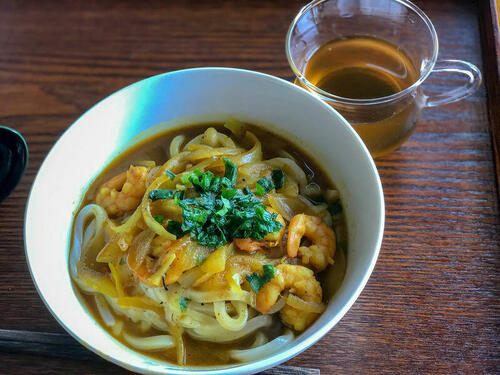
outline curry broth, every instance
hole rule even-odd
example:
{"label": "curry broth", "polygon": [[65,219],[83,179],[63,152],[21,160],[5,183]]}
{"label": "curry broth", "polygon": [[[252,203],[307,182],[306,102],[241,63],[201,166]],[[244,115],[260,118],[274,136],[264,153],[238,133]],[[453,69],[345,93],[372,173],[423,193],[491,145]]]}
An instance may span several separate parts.
{"label": "curry broth", "polygon": [[[231,136],[230,131],[224,127],[222,123],[207,123],[203,124],[190,125],[161,132],[145,139],[132,146],[115,158],[100,174],[91,184],[78,211],[84,206],[95,201],[95,197],[98,189],[105,181],[127,169],[131,164],[144,160],[154,160],[157,165],[163,165],[169,158],[168,146],[175,136],[182,134],[188,140],[203,132],[209,127],[214,127],[217,131]],[[246,128],[255,134],[262,144],[263,158],[283,157],[279,150],[284,150],[295,158],[297,162],[307,175],[308,182],[314,181],[321,187],[336,188],[322,168],[308,155],[298,147],[276,134],[254,125],[246,124]],[[246,349],[250,348],[255,338],[255,333],[248,337],[229,343],[222,344],[197,340],[186,334],[182,335],[186,349],[186,366],[212,366],[239,363],[229,357],[228,351],[234,349]],[[335,254],[335,264],[319,274],[318,278],[324,290],[323,299],[326,303],[339,287],[344,277],[346,265],[347,235],[344,215],[342,214],[335,227],[337,242],[337,250]],[[91,314],[108,333],[125,345],[133,350],[138,351],[129,345],[122,337],[113,334],[112,329],[105,325],[97,309],[93,296],[81,292],[76,284],[74,284]],[[140,324],[132,322],[128,317],[114,315],[116,320],[123,322],[126,331],[139,337],[145,337],[166,334],[152,327],[144,331],[140,329]],[[139,351],[144,355],[163,361],[176,363],[176,347],[164,351],[158,352]],[[271,340],[282,334],[285,328],[281,320],[275,318],[271,326],[260,330]]]}

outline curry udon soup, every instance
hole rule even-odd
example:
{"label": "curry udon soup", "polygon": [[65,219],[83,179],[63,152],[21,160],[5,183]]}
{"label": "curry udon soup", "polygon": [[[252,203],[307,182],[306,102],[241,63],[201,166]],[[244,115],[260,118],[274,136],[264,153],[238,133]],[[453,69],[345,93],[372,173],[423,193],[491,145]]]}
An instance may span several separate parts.
{"label": "curry udon soup", "polygon": [[134,350],[158,359],[183,365],[206,366],[252,361],[276,351],[312,324],[325,309],[327,300],[342,283],[345,267],[345,227],[338,192],[319,167],[299,149],[281,137],[254,126],[231,120],[224,124],[196,125],[175,129],[152,137],[135,145],[110,164],[91,186],[75,219],[70,264],[71,275],[92,315],[113,337]]}

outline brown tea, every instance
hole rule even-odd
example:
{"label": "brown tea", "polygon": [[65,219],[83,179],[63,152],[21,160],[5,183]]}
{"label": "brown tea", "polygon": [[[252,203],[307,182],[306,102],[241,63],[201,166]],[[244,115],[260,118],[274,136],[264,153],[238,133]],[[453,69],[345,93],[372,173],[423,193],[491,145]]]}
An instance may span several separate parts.
{"label": "brown tea", "polygon": [[[381,39],[367,36],[357,36],[347,38],[335,39],[323,45],[310,57],[305,67],[304,74],[307,80],[315,86],[327,92],[344,98],[359,99],[374,99],[389,96],[410,87],[418,78],[418,74],[411,60],[403,50]],[[352,105],[327,101],[346,118],[361,137],[374,157],[384,154],[397,148],[409,137],[420,119],[421,109],[419,101],[421,97],[418,89],[416,94],[394,101],[389,104]]]}
{"label": "brown tea", "polygon": [[321,89],[335,95],[347,98],[360,99],[373,99],[391,95],[410,86],[416,81],[417,75],[411,59],[399,48],[381,39],[363,36],[352,37],[333,40],[320,47],[312,56],[306,65],[305,76],[312,84]]}

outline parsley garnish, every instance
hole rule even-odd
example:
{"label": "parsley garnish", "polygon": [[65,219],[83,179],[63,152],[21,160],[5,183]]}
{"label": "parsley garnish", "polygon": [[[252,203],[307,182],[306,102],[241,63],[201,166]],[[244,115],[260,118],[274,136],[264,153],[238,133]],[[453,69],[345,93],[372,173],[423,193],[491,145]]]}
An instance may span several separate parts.
{"label": "parsley garnish", "polygon": [[171,189],[155,189],[150,192],[148,196],[152,201],[155,201],[159,199],[168,199],[172,197],[176,191]]}
{"label": "parsley garnish", "polygon": [[262,287],[272,279],[275,275],[275,270],[274,266],[270,265],[263,265],[263,274],[262,276],[254,272],[253,274],[246,276],[246,280],[249,282],[250,286],[256,293],[259,292]]}
{"label": "parsley garnish", "polygon": [[248,186],[246,186],[246,188],[245,186],[243,190],[242,190],[245,195],[253,195],[252,191],[248,188]]}
{"label": "parsley garnish", "polygon": [[230,241],[234,238],[252,238],[258,240],[262,239],[269,233],[274,233],[282,228],[282,224],[276,221],[277,214],[268,212],[263,204],[247,189],[243,189],[244,194],[233,188],[233,181],[236,181],[237,170],[235,165],[227,159],[225,160],[226,170],[225,177],[215,176],[211,171],[203,172],[196,170],[181,177],[182,182],[191,184],[198,191],[199,196],[187,199],[178,199],[177,203],[183,210],[183,222],[178,233],[188,233],[200,244],[214,249]]}
{"label": "parsley garnish", "polygon": [[274,185],[276,189],[277,190],[283,187],[285,179],[285,175],[283,171],[281,169],[277,169],[272,171],[272,178]]}
{"label": "parsley garnish", "polygon": [[223,160],[225,165],[225,173],[224,177],[228,179],[232,185],[230,186],[234,186],[236,182],[237,174],[237,166],[228,159],[224,158]]}
{"label": "parsley garnish", "polygon": [[155,221],[156,221],[161,224],[163,223],[164,217],[163,215],[158,215],[153,217]]}
{"label": "parsley garnish", "polygon": [[271,180],[266,177],[262,177],[257,183],[256,187],[255,194],[259,196],[262,196],[270,191],[275,188],[274,184]]}
{"label": "parsley garnish", "polygon": [[184,175],[181,177],[181,181],[185,184],[194,186],[196,190],[200,191],[211,192],[219,192],[223,188],[228,188],[233,186],[230,180],[226,177],[221,177],[214,175],[211,171],[203,172],[197,169],[192,172]]}
{"label": "parsley garnish", "polygon": [[185,312],[187,309],[188,304],[190,300],[188,298],[184,297],[180,297],[179,300],[180,311]]}
{"label": "parsley garnish", "polygon": [[184,199],[185,191],[181,190],[179,190],[175,192],[173,196],[175,204],[178,204],[179,201],[183,199]]}
{"label": "parsley garnish", "polygon": [[174,180],[176,176],[176,174],[175,174],[169,170],[166,170],[165,173],[169,178],[170,180]]}
{"label": "parsley garnish", "polygon": [[180,222],[173,220],[168,220],[167,225],[166,227],[168,232],[175,235],[178,238],[182,237],[184,235],[184,231],[181,228],[182,224]]}
{"label": "parsley garnish", "polygon": [[229,189],[222,192],[221,197],[226,198],[232,198],[239,193],[237,189]]}
{"label": "parsley garnish", "polygon": [[260,196],[266,195],[265,194],[265,190],[263,186],[259,184],[257,184],[256,187],[255,191],[255,195]]}

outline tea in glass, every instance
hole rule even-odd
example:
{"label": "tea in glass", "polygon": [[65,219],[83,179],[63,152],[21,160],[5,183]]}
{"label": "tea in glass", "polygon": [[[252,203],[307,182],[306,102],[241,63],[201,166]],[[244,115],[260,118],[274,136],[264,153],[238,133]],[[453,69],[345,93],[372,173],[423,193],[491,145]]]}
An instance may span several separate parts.
{"label": "tea in glass", "polygon": [[[409,87],[419,78],[412,61],[403,50],[382,39],[368,36],[355,36],[331,40],[323,45],[310,57],[305,66],[304,76],[312,84],[321,90],[336,96],[352,99],[374,99],[389,96],[399,92]],[[383,110],[379,113],[370,113],[364,116],[360,113],[355,114],[356,119],[346,115],[373,155],[377,156],[388,152],[400,146],[411,134],[420,117],[418,105],[412,100],[399,105],[391,114]]]}
{"label": "tea in glass", "polygon": [[[472,64],[459,60],[437,60],[438,50],[437,34],[430,20],[417,6],[407,0],[376,0],[371,1],[341,0],[314,0],[302,8],[291,24],[286,39],[287,58],[296,77],[295,83],[302,86],[337,110],[358,133],[373,156],[381,156],[399,147],[411,134],[420,120],[422,108],[446,104],[462,99],[472,94],[481,83],[481,72]],[[422,84],[430,74],[437,73],[458,75],[466,79],[460,84],[448,91],[424,94]]]}

